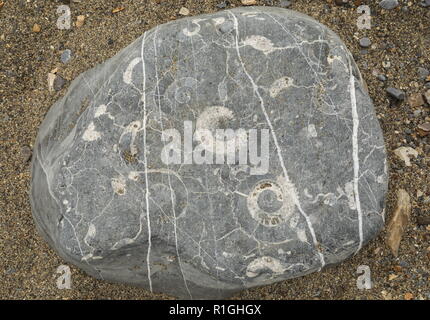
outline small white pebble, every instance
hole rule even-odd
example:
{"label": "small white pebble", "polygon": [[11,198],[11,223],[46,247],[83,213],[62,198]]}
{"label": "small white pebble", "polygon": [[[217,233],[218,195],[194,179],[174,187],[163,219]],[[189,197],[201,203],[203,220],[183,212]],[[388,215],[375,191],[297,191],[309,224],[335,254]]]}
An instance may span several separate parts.
{"label": "small white pebble", "polygon": [[179,12],[180,15],[186,16],[190,14],[189,8],[188,10],[186,7],[182,7]]}

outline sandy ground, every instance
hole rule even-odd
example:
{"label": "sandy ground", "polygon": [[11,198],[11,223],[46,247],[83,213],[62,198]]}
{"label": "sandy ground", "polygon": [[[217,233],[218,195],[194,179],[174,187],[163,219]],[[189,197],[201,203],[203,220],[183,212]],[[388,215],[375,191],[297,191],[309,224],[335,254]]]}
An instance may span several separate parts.
{"label": "sandy ground", "polygon": [[[67,83],[61,91],[48,92],[47,74],[58,67],[58,74],[69,81],[82,72],[107,59],[152,27],[181,17],[178,13],[181,7],[187,7],[192,15],[217,11],[221,0],[159,0],[117,1],[95,0],[69,3],[74,21],[78,15],[86,15],[85,24],[79,28],[74,26],[69,30],[59,30],[56,26],[57,16],[56,9],[62,2],[39,0],[5,0],[0,10],[0,218],[0,299],[159,299],[168,297],[152,294],[142,289],[95,280],[72,266],[72,290],[59,290],[56,286],[56,268],[64,263],[47,245],[37,233],[32,220],[28,195],[30,174],[28,151],[33,145],[38,127],[50,106],[67,91]],[[367,83],[385,136],[390,165],[390,189],[387,202],[388,217],[392,214],[397,188],[403,188],[410,194],[412,202],[412,216],[401,243],[399,257],[392,256],[385,243],[385,231],[358,254],[344,263],[321,272],[269,286],[245,291],[234,298],[243,299],[430,299],[430,227],[417,224],[418,218],[430,215],[430,136],[424,137],[417,135],[416,126],[430,120],[430,106],[412,107],[406,102],[393,103],[384,90],[389,86],[404,90],[408,95],[425,92],[424,82],[416,75],[419,67],[430,69],[430,9],[419,6],[420,0],[401,1],[401,7],[388,11],[381,10],[376,1],[349,1],[350,5],[337,6],[330,0],[295,0],[290,8],[312,16],[338,33],[353,53]],[[357,16],[356,5],[369,4],[372,10],[372,30],[359,30],[356,25]],[[357,269],[362,264],[370,267],[373,286],[370,290],[359,290],[356,285]],[[392,153],[399,146],[410,146],[420,153],[409,168]],[[68,64],[60,63],[60,56],[64,49],[70,49],[74,55]],[[364,50],[358,45],[361,37],[369,37],[372,42],[371,48]],[[240,0],[228,1],[226,8],[241,6]],[[258,5],[278,5],[279,1],[260,1]],[[385,74],[389,80],[384,82],[377,80],[375,74]],[[34,23],[40,25],[40,32],[33,32]],[[115,7],[124,7],[123,11],[112,13]],[[391,66],[384,68],[382,64],[388,60]]]}

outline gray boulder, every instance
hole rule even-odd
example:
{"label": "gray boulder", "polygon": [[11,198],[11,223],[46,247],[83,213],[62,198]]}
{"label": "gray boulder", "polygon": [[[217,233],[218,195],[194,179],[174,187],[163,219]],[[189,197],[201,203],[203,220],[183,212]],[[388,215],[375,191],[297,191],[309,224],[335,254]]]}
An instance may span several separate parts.
{"label": "gray boulder", "polygon": [[[66,95],[52,106],[41,126],[35,145],[32,163],[31,201],[34,219],[40,232],[61,257],[99,279],[136,285],[182,298],[225,298],[243,289],[269,284],[317,271],[328,265],[339,263],[358,251],[379,232],[384,222],[384,201],[387,188],[387,170],[384,143],[373,105],[353,58],[337,35],[308,16],[283,8],[247,7],[173,21],[150,30],[111,59],[82,74],[71,83]],[[235,135],[224,138],[216,129],[239,129]]]}

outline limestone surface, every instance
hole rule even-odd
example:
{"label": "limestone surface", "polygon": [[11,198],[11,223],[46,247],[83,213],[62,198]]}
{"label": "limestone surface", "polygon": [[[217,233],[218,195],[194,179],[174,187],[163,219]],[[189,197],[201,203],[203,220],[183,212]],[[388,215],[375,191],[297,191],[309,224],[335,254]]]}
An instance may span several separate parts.
{"label": "limestone surface", "polygon": [[[66,95],[52,106],[41,126],[35,145],[32,166],[31,200],[34,219],[40,232],[62,258],[100,279],[142,286],[154,292],[162,292],[182,298],[225,298],[242,289],[273,283],[317,271],[328,265],[338,263],[357,252],[378,233],[384,223],[384,202],[387,189],[387,171],[384,141],[372,102],[351,54],[335,33],[308,16],[282,8],[246,7],[177,20],[149,30],[114,57],[77,77],[71,84]],[[235,129],[238,134],[229,140],[212,133],[219,129]],[[223,142],[238,142],[235,148],[222,149]],[[244,150],[245,161],[238,161],[239,153]]]}

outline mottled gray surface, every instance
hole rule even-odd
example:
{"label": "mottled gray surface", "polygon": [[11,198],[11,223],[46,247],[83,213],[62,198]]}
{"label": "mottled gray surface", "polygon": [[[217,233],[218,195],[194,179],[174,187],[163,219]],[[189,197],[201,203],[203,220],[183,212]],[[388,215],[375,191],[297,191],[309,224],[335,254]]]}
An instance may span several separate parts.
{"label": "mottled gray surface", "polygon": [[[386,157],[382,135],[371,100],[364,88],[360,74],[349,52],[335,34],[309,17],[296,12],[277,8],[249,7],[178,20],[152,29],[108,61],[81,75],[71,83],[68,93],[50,109],[40,129],[33,156],[31,198],[34,217],[39,230],[63,258],[98,278],[143,286],[155,292],[163,292],[183,298],[221,298],[245,288],[268,284],[320,270],[324,266],[340,262],[356,252],[378,233],[384,222],[384,199],[387,188]],[[231,128],[270,129],[270,171],[264,175],[251,175],[248,165],[165,165],[159,160],[162,148],[161,131],[172,127],[182,132],[184,120],[196,122],[215,110],[229,111],[228,118],[213,112],[211,122]]]}

